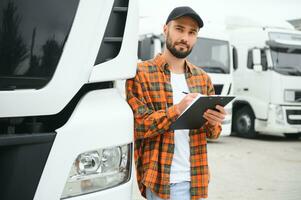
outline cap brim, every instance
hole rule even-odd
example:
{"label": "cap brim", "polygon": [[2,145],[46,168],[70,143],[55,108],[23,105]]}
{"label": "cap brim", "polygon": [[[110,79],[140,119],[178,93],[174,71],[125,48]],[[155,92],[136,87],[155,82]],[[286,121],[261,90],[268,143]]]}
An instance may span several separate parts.
{"label": "cap brim", "polygon": [[203,20],[196,14],[190,13],[182,13],[182,14],[175,17],[173,18],[175,19],[186,16],[188,16],[192,18],[198,23],[200,29],[201,28],[204,26]]}

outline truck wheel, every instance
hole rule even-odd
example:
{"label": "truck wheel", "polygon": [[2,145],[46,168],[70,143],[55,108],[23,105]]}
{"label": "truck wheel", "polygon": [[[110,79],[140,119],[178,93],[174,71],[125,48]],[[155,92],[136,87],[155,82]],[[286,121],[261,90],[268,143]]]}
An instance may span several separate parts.
{"label": "truck wheel", "polygon": [[254,121],[255,117],[250,107],[246,106],[236,112],[234,116],[233,125],[234,130],[238,136],[244,137],[247,138],[254,138],[258,135],[257,134],[254,129]]}

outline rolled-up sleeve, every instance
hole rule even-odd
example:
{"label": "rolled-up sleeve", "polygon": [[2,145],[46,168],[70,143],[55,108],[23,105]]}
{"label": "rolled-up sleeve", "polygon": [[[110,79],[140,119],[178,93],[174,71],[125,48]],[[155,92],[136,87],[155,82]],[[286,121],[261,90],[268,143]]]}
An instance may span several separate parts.
{"label": "rolled-up sleeve", "polygon": [[176,106],[178,105],[174,105],[166,109],[158,110],[156,111],[150,108],[145,99],[142,89],[141,83],[139,79],[138,73],[133,79],[128,79],[126,83],[126,89],[127,101],[133,110],[135,122],[135,139],[141,139],[155,136],[159,134],[162,134],[168,130],[172,122],[174,122],[180,114]]}

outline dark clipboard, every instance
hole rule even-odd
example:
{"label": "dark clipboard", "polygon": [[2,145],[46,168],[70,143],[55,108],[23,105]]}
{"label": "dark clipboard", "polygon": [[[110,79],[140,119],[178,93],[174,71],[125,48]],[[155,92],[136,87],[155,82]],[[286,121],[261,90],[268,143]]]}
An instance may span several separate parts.
{"label": "dark clipboard", "polygon": [[197,129],[201,128],[206,121],[207,120],[203,118],[203,114],[206,110],[210,109],[215,110],[216,105],[220,105],[224,107],[225,106],[235,98],[234,96],[200,96],[196,101],[177,118],[175,122],[172,123],[170,127],[172,130],[189,129]]}

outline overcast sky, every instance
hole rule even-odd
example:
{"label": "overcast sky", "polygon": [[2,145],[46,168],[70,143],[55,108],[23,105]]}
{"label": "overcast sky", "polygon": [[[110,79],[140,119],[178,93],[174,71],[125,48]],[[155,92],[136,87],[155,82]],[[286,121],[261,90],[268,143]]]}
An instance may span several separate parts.
{"label": "overcast sky", "polygon": [[209,21],[212,22],[216,22],[220,23],[224,21],[227,16],[242,16],[250,18],[261,21],[277,21],[301,18],[301,0],[148,0],[139,0],[139,5],[140,19],[151,18],[151,23],[160,23],[162,26],[168,15],[173,8],[177,6],[181,6],[186,5],[190,6],[199,13],[205,23]]}

